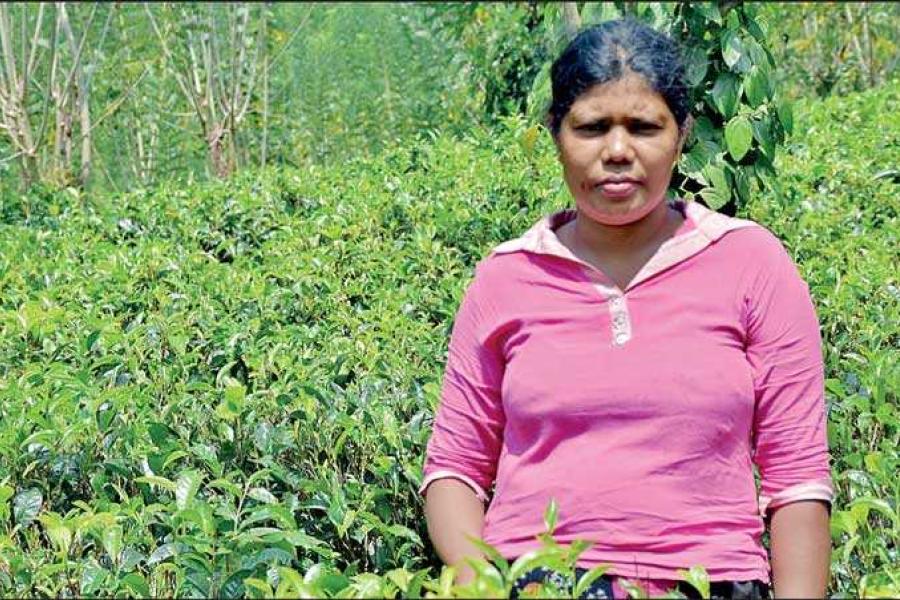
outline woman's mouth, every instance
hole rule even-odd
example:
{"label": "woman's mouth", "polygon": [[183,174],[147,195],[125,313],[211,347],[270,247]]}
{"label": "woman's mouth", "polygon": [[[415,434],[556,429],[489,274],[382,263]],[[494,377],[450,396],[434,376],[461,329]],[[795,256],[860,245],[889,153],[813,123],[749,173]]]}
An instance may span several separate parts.
{"label": "woman's mouth", "polygon": [[599,190],[603,196],[612,199],[624,198],[629,197],[637,190],[640,184],[637,180],[631,179],[607,179],[599,182],[594,188]]}

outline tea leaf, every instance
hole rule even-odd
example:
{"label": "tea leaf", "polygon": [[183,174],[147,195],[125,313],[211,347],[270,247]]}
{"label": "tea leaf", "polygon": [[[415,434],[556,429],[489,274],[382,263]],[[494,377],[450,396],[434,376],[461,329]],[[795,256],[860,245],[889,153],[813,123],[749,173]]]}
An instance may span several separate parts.
{"label": "tea leaf", "polygon": [[19,492],[13,499],[13,517],[17,525],[26,526],[33,522],[37,515],[40,511],[43,504],[43,496],[41,490],[34,488],[29,488]]}
{"label": "tea leaf", "polygon": [[558,505],[553,497],[551,498],[545,511],[544,516],[544,523],[546,533],[551,533],[555,530],[558,518]]}
{"label": "tea leaf", "polygon": [[594,582],[602,577],[609,568],[609,565],[603,564],[593,567],[586,572],[585,572],[577,582],[574,591],[574,596],[577,598],[581,598]]}
{"label": "tea leaf", "polygon": [[196,471],[191,470],[180,473],[175,485],[176,506],[181,510],[186,509],[194,500],[199,489],[202,479],[201,474]]}
{"label": "tea leaf", "polygon": [[677,571],[678,576],[682,578],[699,592],[702,597],[706,598],[710,596],[710,584],[707,572],[703,567],[698,565],[692,567],[688,570],[681,569]]}
{"label": "tea leaf", "polygon": [[102,541],[104,549],[107,553],[114,564],[118,563],[119,557],[122,550],[123,532],[122,527],[117,525],[104,529],[102,536]]}

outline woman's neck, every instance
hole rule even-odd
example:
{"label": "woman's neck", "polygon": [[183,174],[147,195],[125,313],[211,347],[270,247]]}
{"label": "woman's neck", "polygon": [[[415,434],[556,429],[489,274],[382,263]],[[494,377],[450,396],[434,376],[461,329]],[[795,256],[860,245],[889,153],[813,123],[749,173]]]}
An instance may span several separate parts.
{"label": "woman's neck", "polygon": [[579,211],[575,219],[568,224],[568,245],[582,253],[612,260],[620,259],[625,260],[642,254],[649,249],[654,249],[664,241],[672,237],[684,221],[684,217],[680,211],[663,202],[644,218],[631,224],[613,226],[601,224]]}

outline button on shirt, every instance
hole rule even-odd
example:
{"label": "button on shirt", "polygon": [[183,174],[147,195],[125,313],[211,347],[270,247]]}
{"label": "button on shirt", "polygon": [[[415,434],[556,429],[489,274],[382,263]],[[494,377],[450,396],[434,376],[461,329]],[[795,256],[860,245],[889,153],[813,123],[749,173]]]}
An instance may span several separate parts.
{"label": "button on shirt", "polygon": [[[559,240],[554,231],[576,216],[572,209],[546,216],[521,237],[499,245],[479,263],[454,321],[439,405],[427,450],[421,494],[434,480],[447,477],[465,481],[488,506],[482,537],[511,559],[538,547],[545,508],[552,497],[559,506],[556,540],[565,545],[579,538],[594,543],[579,559],[579,566],[611,565],[609,574],[678,580],[677,570],[701,564],[714,580],[769,580],[769,565],[761,539],[766,511],[797,500],[833,500],[826,433],[823,366],[818,320],[806,285],[778,238],[756,222],[724,216],[697,203],[674,202],[686,219],[673,237],[663,243],[623,291],[599,270],[576,258]],[[761,488],[754,483],[753,466],[758,466]]]}

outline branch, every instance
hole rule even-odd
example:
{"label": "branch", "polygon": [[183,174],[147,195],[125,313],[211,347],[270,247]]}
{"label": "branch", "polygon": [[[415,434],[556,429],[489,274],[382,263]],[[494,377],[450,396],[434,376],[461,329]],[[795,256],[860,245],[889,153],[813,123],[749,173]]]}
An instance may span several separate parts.
{"label": "branch", "polygon": [[9,162],[25,154],[24,150],[20,150],[20,151],[7,157],[0,159],[0,164],[3,164]]}
{"label": "branch", "polygon": [[4,4],[0,4],[0,49],[2,49],[5,71],[0,72],[5,75],[6,87],[11,92],[19,88],[19,84],[13,56],[13,50],[11,36],[11,27],[9,13],[9,5]]}
{"label": "branch", "polygon": [[28,76],[34,69],[37,58],[39,45],[38,43],[41,27],[43,23],[43,18],[45,5],[42,1],[39,6],[39,10],[31,45],[31,50],[24,76],[27,81]]}
{"label": "branch", "polygon": [[[94,5],[73,59],[72,67],[70,69],[66,84],[63,90],[63,96],[59,103],[61,105],[65,104],[68,100],[68,95],[73,83],[75,74],[79,69],[81,61],[81,57],[89,31],[99,5],[97,1]],[[64,2],[58,2],[58,14],[62,16],[61,21],[64,27],[71,46],[75,50],[74,36],[69,22],[67,13]]]}
{"label": "branch", "polygon": [[275,54],[271,60],[266,64],[267,68],[273,66],[280,58],[286,50],[292,43],[303,27],[309,20],[312,14],[312,9],[311,7],[302,21],[298,25],[294,30],[289,38]]}
{"label": "branch", "polygon": [[52,86],[56,71],[58,59],[57,46],[58,28],[55,24],[52,28],[50,47],[51,54],[50,59],[50,71],[47,89],[44,95],[44,103],[41,110],[42,120],[38,135],[36,138],[36,144],[40,145],[44,139],[44,137],[49,120],[49,101],[52,94]]}
{"label": "branch", "polygon": [[126,91],[115,100],[105,109],[103,114],[94,122],[89,131],[91,131],[102,123],[107,118],[113,114],[128,97],[136,87],[140,83],[150,70],[150,66],[145,66],[144,70],[140,76],[133,82],[129,86]]}
{"label": "branch", "polygon": [[167,60],[173,64],[176,81],[184,95],[193,106],[204,131],[208,128],[197,96],[184,80],[177,70],[177,62],[174,58],[165,39],[162,34],[151,11],[145,1],[144,6],[152,27],[159,41]]}
{"label": "branch", "polygon": [[[238,112],[235,119],[238,123],[242,120],[248,109],[252,98],[252,91],[255,87],[257,83],[259,59],[260,53],[266,42],[265,37],[265,26],[258,29],[255,52],[250,67],[250,71],[246,88],[243,105]],[[264,22],[266,18],[265,6],[261,7],[261,17]]]}

